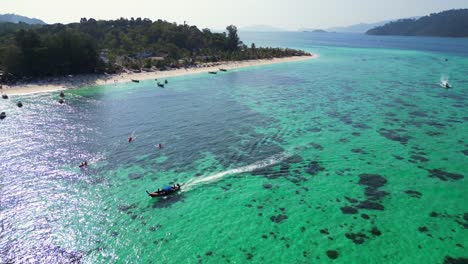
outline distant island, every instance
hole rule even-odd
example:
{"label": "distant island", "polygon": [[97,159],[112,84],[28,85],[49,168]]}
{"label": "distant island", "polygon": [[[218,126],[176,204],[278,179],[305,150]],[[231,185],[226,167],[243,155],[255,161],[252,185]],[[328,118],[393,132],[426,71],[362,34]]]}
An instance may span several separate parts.
{"label": "distant island", "polygon": [[327,31],[320,29],[300,29],[300,31],[305,32],[321,33],[328,33]]}
{"label": "distant island", "polygon": [[288,31],[288,30],[271,26],[267,25],[250,25],[252,26],[248,26],[240,27],[239,30],[241,32],[283,32]]}
{"label": "distant island", "polygon": [[239,40],[236,26],[231,25],[226,28],[226,32],[220,33],[214,33],[207,29],[200,30],[195,26],[184,24],[170,23],[162,20],[152,21],[148,19],[137,18],[112,20],[99,20],[82,18],[79,23],[46,25],[34,25],[7,23],[0,23],[0,81],[5,83],[39,77],[67,76],[71,74],[102,73],[108,74],[133,71],[162,71],[173,69],[195,67],[199,64],[224,61],[236,61],[281,58],[296,56],[311,56],[306,52],[292,49],[256,47],[253,42],[249,47]]}
{"label": "distant island", "polygon": [[388,21],[384,21],[375,23],[362,23],[348,26],[338,27],[329,28],[326,30],[330,32],[347,33],[365,33],[369,30],[379,26],[382,26],[392,21],[390,20],[386,20]]}
{"label": "distant island", "polygon": [[468,37],[468,9],[460,9],[456,10],[450,10],[435,14],[433,14],[416,19],[404,19],[388,23],[384,25],[371,29],[365,33],[369,35],[391,35],[414,36],[454,37]]}
{"label": "distant island", "polygon": [[18,23],[35,24],[45,25],[46,23],[43,21],[39,19],[26,17],[27,16],[22,16],[14,14],[0,14],[0,22]]}

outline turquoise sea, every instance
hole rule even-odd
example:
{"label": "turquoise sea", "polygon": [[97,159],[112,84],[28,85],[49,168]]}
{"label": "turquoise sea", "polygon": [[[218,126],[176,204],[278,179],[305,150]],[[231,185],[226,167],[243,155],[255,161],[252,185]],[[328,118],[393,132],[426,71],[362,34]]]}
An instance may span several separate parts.
{"label": "turquoise sea", "polygon": [[[254,42],[259,46],[276,46],[298,48],[321,55],[318,59],[240,69],[214,75],[203,74],[171,78],[165,89],[157,88],[154,80],[65,91],[65,105],[58,104],[58,93],[13,96],[0,102],[0,110],[8,113],[0,123],[0,263],[468,263],[468,39],[374,37],[352,34],[279,33],[248,33],[240,36],[247,43]],[[152,199],[145,193],[173,183],[184,183],[183,191],[166,199]],[[439,83],[447,79],[453,89],[443,89]],[[77,165],[86,159],[90,168],[80,170]],[[135,140],[129,144],[126,138],[133,134]],[[18,100],[23,102],[24,108],[15,107]]]}

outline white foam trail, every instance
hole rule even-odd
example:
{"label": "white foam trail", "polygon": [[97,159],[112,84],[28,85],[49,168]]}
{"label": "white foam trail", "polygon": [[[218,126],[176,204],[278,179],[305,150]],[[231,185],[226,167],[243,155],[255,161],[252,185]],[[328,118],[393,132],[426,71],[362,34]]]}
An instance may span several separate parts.
{"label": "white foam trail", "polygon": [[236,168],[228,170],[211,175],[203,177],[203,176],[190,179],[182,186],[182,191],[188,191],[192,189],[196,186],[202,184],[210,183],[221,179],[225,177],[225,176],[242,173],[251,172],[255,170],[260,169],[277,164],[281,162],[287,158],[287,156],[285,153],[281,153],[268,158],[243,167]]}
{"label": "white foam trail", "polygon": [[440,79],[440,83],[439,84],[443,87],[445,88],[447,83],[448,83],[449,79],[449,77],[447,75],[443,74],[442,74]]}

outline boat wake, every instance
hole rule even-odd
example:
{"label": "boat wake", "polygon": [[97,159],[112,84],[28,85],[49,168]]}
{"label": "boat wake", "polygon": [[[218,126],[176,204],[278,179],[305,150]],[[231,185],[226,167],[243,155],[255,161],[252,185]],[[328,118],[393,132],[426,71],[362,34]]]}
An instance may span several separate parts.
{"label": "boat wake", "polygon": [[228,170],[207,176],[202,176],[190,179],[186,183],[182,185],[181,191],[185,192],[191,190],[199,185],[211,183],[220,180],[225,177],[231,175],[250,172],[267,167],[275,165],[283,161],[288,157],[285,153],[281,153],[270,157],[266,159],[256,162],[250,165],[245,166]]}
{"label": "boat wake", "polygon": [[440,79],[440,82],[438,83],[441,87],[446,88],[448,84],[449,79],[448,76],[444,75],[442,75]]}

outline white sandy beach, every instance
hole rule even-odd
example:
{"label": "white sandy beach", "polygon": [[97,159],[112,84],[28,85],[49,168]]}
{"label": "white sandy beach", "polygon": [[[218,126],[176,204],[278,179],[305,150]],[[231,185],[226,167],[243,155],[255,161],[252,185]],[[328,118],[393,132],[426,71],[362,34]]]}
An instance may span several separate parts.
{"label": "white sandy beach", "polygon": [[199,65],[198,67],[183,69],[177,69],[165,71],[146,72],[136,73],[126,73],[111,75],[78,75],[70,77],[52,78],[48,81],[44,80],[31,83],[17,84],[11,86],[3,85],[2,92],[11,95],[19,95],[37,93],[50,92],[96,85],[102,85],[116,83],[129,82],[133,79],[137,80],[160,79],[184,75],[203,73],[207,73],[211,71],[219,71],[219,69],[224,69],[229,70],[247,67],[274,64],[279,63],[299,61],[316,58],[319,56],[315,54],[311,56],[297,56],[293,57],[269,59],[242,61],[210,63]]}

